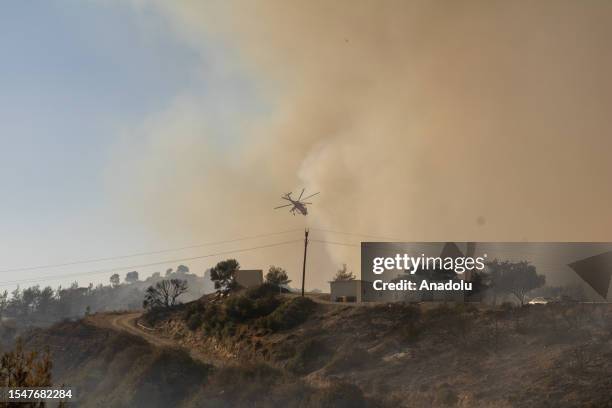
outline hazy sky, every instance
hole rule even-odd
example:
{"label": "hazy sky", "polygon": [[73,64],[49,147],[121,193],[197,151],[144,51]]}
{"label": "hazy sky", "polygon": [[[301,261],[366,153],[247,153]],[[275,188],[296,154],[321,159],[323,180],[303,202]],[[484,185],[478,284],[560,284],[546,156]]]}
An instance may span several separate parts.
{"label": "hazy sky", "polygon": [[[211,112],[209,126],[213,127],[220,144],[235,143],[239,137],[231,125],[231,115],[260,111],[266,106],[258,100],[248,78],[237,70],[232,71],[219,69],[224,50],[214,44],[196,49],[176,37],[166,18],[150,8],[137,7],[127,2],[90,2],[54,0],[42,2],[4,1],[0,15],[0,134],[2,147],[0,151],[2,199],[0,203],[3,231],[0,243],[0,269],[5,269],[187,245],[194,242],[191,237],[160,236],[139,220],[135,221],[114,204],[107,176],[112,154],[123,134],[165,110],[184,94],[197,99],[201,109]],[[69,273],[118,265],[105,263],[68,268],[2,274],[0,281]],[[139,264],[151,257],[122,261],[122,265]],[[93,280],[108,280],[106,275],[96,275]]]}
{"label": "hazy sky", "polygon": [[[0,124],[3,199],[0,203],[3,229],[0,256],[3,269],[162,249],[305,227],[395,237],[408,241],[612,241],[611,125],[609,114],[612,103],[611,2],[597,0],[490,1],[440,2],[419,0],[351,1],[166,1],[162,0],[100,1],[53,0],[44,2],[4,1],[0,15]],[[308,287],[324,287],[342,261],[358,272],[358,249],[337,243],[358,244],[364,237],[313,230],[313,240]],[[3,273],[2,282],[159,261],[300,239],[299,230],[285,235],[154,256],[66,268]],[[272,263],[284,266],[299,285],[302,247],[298,243],[236,255],[245,268],[265,268]],[[307,219],[272,210],[282,193],[303,188],[320,192]],[[199,274],[221,256],[188,263]],[[106,281],[109,274],[78,278],[80,283]],[[166,267],[138,268],[144,275]]]}

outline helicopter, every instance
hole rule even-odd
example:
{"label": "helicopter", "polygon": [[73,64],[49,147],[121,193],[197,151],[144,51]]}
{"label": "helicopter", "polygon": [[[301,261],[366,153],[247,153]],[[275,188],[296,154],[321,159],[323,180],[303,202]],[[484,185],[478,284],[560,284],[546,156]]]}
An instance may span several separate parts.
{"label": "helicopter", "polygon": [[280,206],[273,208],[278,209],[291,206],[293,207],[289,210],[294,216],[296,211],[299,211],[302,215],[306,216],[308,213],[306,205],[311,204],[310,202],[302,201],[312,197],[320,193],[320,192],[315,193],[303,198],[302,197],[305,190],[306,189],[302,189],[301,193],[297,199],[293,199],[291,196],[291,192],[285,194],[280,198],[290,202],[291,203]]}

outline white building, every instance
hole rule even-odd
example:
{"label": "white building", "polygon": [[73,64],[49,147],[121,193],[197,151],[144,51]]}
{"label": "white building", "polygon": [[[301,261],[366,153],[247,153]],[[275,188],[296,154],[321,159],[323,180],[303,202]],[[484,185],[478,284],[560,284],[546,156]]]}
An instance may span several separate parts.
{"label": "white building", "polygon": [[[330,300],[333,302],[418,302],[426,301],[443,302],[463,302],[466,294],[462,291],[450,290],[392,290],[378,291],[373,288],[372,282],[361,280],[346,280],[342,281],[330,281]],[[413,281],[418,289],[423,279],[422,277],[411,275],[404,275],[392,280],[392,282],[398,282],[403,279]]]}
{"label": "white building", "polygon": [[330,281],[330,300],[334,302],[364,302],[367,295],[368,300],[374,299],[374,295],[380,296],[380,293],[378,293],[373,289],[372,282],[360,280],[343,280],[339,281]]}

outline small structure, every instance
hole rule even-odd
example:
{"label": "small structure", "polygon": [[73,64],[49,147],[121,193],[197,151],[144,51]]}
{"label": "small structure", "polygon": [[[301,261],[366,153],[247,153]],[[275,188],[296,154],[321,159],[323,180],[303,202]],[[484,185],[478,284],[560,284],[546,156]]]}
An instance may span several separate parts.
{"label": "small structure", "polygon": [[334,302],[362,302],[365,296],[368,291],[373,291],[372,282],[354,279],[352,280],[342,280],[329,282],[330,284],[330,300]]}
{"label": "small structure", "polygon": [[236,282],[243,288],[247,288],[261,285],[263,282],[263,270],[236,270],[234,277]]}

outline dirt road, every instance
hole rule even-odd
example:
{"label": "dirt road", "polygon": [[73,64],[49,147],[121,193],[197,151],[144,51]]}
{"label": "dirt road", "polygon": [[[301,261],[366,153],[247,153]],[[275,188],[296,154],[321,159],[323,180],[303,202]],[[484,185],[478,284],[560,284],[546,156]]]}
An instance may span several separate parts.
{"label": "dirt road", "polygon": [[222,360],[205,355],[195,350],[184,347],[170,339],[159,336],[153,329],[149,329],[142,325],[138,324],[138,319],[142,313],[140,312],[127,312],[125,313],[101,313],[89,316],[87,321],[99,327],[125,332],[142,338],[154,346],[179,349],[186,351],[193,359],[206,364],[219,365],[225,363]]}
{"label": "dirt road", "polygon": [[143,338],[152,344],[158,347],[176,347],[176,344],[172,341],[155,335],[148,331],[143,327],[137,326],[137,319],[141,316],[141,312],[135,312],[133,313],[128,313],[109,316],[108,321],[112,329],[129,333]]}

